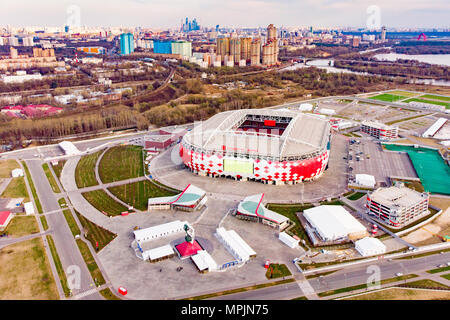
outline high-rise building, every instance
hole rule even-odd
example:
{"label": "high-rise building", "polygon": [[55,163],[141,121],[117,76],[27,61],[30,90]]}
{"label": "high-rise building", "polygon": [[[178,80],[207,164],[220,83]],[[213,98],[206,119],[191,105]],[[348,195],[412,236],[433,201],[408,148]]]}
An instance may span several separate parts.
{"label": "high-rise building", "polygon": [[216,42],[217,46],[216,54],[221,56],[221,61],[224,62],[224,57],[230,54],[230,38],[217,38]]}
{"label": "high-rise building", "polygon": [[261,61],[261,39],[257,38],[256,38],[252,40],[251,45],[251,58],[250,56],[252,66],[259,65],[260,65]]}
{"label": "high-rise building", "polygon": [[182,56],[183,57],[191,57],[192,55],[192,43],[187,41],[173,41],[171,45],[172,45],[172,54],[178,54]]}
{"label": "high-rise building", "polygon": [[386,41],[386,28],[384,25],[381,30],[381,41],[384,41],[382,42]]}
{"label": "high-rise building", "polygon": [[355,47],[359,47],[361,38],[358,36],[354,36],[352,39],[352,46]]}
{"label": "high-rise building", "polygon": [[18,57],[18,50],[13,47],[10,47],[10,58],[13,59],[17,59]]}
{"label": "high-rise building", "polygon": [[241,38],[241,59],[244,60],[250,60],[251,58],[251,45],[252,39],[250,38]]}
{"label": "high-rise building", "polygon": [[13,36],[9,37],[9,45],[12,46],[19,46],[19,39],[17,37]]}
{"label": "high-rise building", "polygon": [[267,41],[265,45],[263,47],[263,65],[269,65],[276,64],[278,61],[278,50],[277,29],[273,24],[270,24],[267,28]]}
{"label": "high-rise building", "polygon": [[34,46],[34,39],[31,35],[30,37],[25,37],[22,39],[23,43],[23,46],[30,46],[30,47]]}
{"label": "high-rise building", "polygon": [[241,40],[238,38],[231,38],[230,41],[230,56],[232,56],[234,61],[237,62],[240,60],[241,54]]}
{"label": "high-rise building", "polygon": [[134,52],[134,38],[133,34],[129,33],[124,33],[120,35],[120,49],[121,55],[125,55],[130,54],[133,52]]}

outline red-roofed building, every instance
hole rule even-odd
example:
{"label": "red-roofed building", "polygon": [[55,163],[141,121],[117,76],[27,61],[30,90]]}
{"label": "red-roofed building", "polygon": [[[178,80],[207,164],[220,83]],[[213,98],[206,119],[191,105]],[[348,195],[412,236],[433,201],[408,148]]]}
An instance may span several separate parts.
{"label": "red-roofed building", "polygon": [[12,214],[10,211],[1,211],[0,214],[0,230],[3,231],[7,226],[12,218],[13,215]]}
{"label": "red-roofed building", "polygon": [[194,242],[192,243],[186,241],[176,246],[175,247],[181,259],[190,257],[191,256],[197,254],[197,252],[203,250],[203,249],[198,242],[194,240]]}

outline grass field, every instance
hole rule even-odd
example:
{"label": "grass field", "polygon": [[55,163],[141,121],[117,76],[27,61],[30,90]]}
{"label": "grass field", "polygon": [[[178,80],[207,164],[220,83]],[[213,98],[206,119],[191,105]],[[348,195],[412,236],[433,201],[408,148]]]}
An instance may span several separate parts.
{"label": "grass field", "polygon": [[359,199],[366,195],[366,193],[358,192],[355,193],[347,197],[350,200],[354,201]]}
{"label": "grass field", "polygon": [[393,91],[389,91],[389,94],[398,96],[411,97],[412,97],[417,95],[421,93],[417,93],[411,92],[399,90],[395,90]]}
{"label": "grass field", "polygon": [[6,229],[5,229],[4,233],[10,236],[15,238],[37,233],[39,233],[39,227],[35,216],[15,216],[10,222]]}
{"label": "grass field", "polygon": [[23,161],[22,160],[22,164],[25,170],[25,174],[33,196],[35,204],[37,208],[38,212],[42,214],[43,212],[42,206],[36,191],[31,175],[27,166],[25,162]]}
{"label": "grass field", "polygon": [[392,288],[384,290],[375,292],[348,298],[344,300],[450,300],[450,292],[446,291],[439,292],[435,291],[427,290],[401,289],[397,288]]}
{"label": "grass field", "polygon": [[68,208],[67,210],[63,210],[63,214],[67,222],[72,233],[75,238],[76,235],[80,235],[81,232],[70,210]]}
{"label": "grass field", "polygon": [[445,279],[450,281],[450,274],[446,274],[444,275],[440,276]]}
{"label": "grass field", "polygon": [[448,271],[450,270],[450,266],[446,266],[446,267],[439,268],[428,270],[427,272],[431,274],[439,273],[441,272]]}
{"label": "grass field", "polygon": [[24,198],[24,202],[29,202],[30,200],[26,187],[24,177],[16,177],[18,178],[13,178],[1,196],[3,198]]}
{"label": "grass field", "polygon": [[61,173],[66,162],[66,160],[59,160],[57,165],[53,166],[51,167],[53,167],[53,171],[54,171],[58,179],[60,179],[61,175]]}
{"label": "grass field", "polygon": [[404,101],[408,103],[411,102],[419,102],[424,103],[437,105],[444,106],[447,108],[450,108],[450,103],[444,102],[442,101],[430,100],[418,98],[412,98]]}
{"label": "grass field", "polygon": [[438,100],[446,102],[450,102],[450,97],[447,97],[435,95],[430,94],[427,94],[420,96],[420,98],[425,99],[429,99]]}
{"label": "grass field", "polygon": [[313,206],[312,204],[298,205],[286,205],[268,204],[267,207],[269,209],[285,216],[289,218],[296,225],[289,230],[300,238],[305,240],[308,245],[311,245],[309,239],[298,218],[296,214],[297,212],[301,212],[306,209],[312,208]]}
{"label": "grass field", "polygon": [[45,252],[44,246],[41,238],[36,238],[7,246],[0,250],[0,285],[0,300],[10,300],[14,299],[21,300],[57,300],[59,297],[55,281],[51,272],[49,261]]}
{"label": "grass field", "polygon": [[134,146],[117,146],[109,149],[104,155],[99,164],[99,172],[100,178],[103,183],[107,183],[117,181],[143,176],[144,172],[142,152],[142,147]]}
{"label": "grass field", "polygon": [[113,216],[120,215],[123,211],[128,211],[128,208],[120,204],[110,197],[108,195],[104,190],[94,190],[96,191],[87,192],[82,194],[87,201],[98,210],[105,213],[109,216]]}
{"label": "grass field", "polygon": [[83,227],[83,232],[85,235],[87,240],[89,240],[94,248],[96,248],[96,241],[99,244],[98,251],[102,250],[105,246],[111,242],[117,235],[95,224],[80,214],[79,212],[75,211],[80,222]]}
{"label": "grass field", "polygon": [[45,216],[40,216],[40,220],[44,231],[48,230],[49,227],[48,224],[47,220]]}
{"label": "grass field", "polygon": [[266,272],[266,278],[269,279],[273,279],[287,276],[291,276],[292,274],[289,270],[285,264],[271,264],[270,263],[269,268]]}
{"label": "grass field", "polygon": [[[367,283],[357,285],[344,288],[334,289],[336,290],[331,290],[319,293],[318,296],[320,297],[324,297],[338,294],[362,289],[367,288]],[[406,275],[392,278],[386,279],[380,281],[380,285],[383,285],[413,278],[418,277],[417,275],[413,274],[408,274],[410,275]]]}
{"label": "grass field", "polygon": [[408,284],[401,285],[399,286],[410,287],[416,287],[430,289],[439,289],[441,288],[450,289],[450,287],[447,286],[441,283],[437,282],[433,280],[427,279],[421,279],[423,280],[419,280],[412,282],[406,283]]}
{"label": "grass field", "polygon": [[42,166],[46,176],[54,193],[60,193],[61,191],[51,171],[50,170],[48,163],[44,163]]}
{"label": "grass field", "polygon": [[368,98],[370,99],[384,101],[389,102],[393,102],[401,100],[407,98],[406,96],[390,94],[384,93],[386,94],[381,94]]}
{"label": "grass field", "polygon": [[20,168],[20,165],[16,162],[18,161],[14,160],[10,159],[11,160],[4,160],[0,161],[0,178],[7,178],[11,177],[11,172],[13,169]]}
{"label": "grass field", "polygon": [[75,175],[76,183],[78,188],[83,188],[93,186],[95,186],[99,184],[96,178],[95,173],[95,166],[97,161],[101,154],[102,154],[103,150],[102,150],[95,153],[82,157],[79,162],[77,166],[75,171]]}
{"label": "grass field", "polygon": [[69,297],[70,293],[70,290],[68,286],[66,275],[65,273],[54,243],[53,239],[50,234],[46,236],[49,246],[58,275],[63,290],[66,297]]}
{"label": "grass field", "polygon": [[82,239],[77,239],[76,242],[80,251],[80,252],[95,283],[98,286],[102,285],[106,283],[100,270],[95,260],[90,251],[88,245],[81,240]]}
{"label": "grass field", "polygon": [[120,298],[113,294],[109,288],[105,289],[104,289],[100,291],[99,291],[102,296],[107,300],[121,300]]}
{"label": "grass field", "polygon": [[122,201],[131,205],[135,208],[142,211],[146,211],[148,208],[148,199],[156,197],[170,196],[178,194],[180,192],[172,192],[164,189],[154,184],[147,180],[134,183],[115,187],[108,189],[108,190]]}

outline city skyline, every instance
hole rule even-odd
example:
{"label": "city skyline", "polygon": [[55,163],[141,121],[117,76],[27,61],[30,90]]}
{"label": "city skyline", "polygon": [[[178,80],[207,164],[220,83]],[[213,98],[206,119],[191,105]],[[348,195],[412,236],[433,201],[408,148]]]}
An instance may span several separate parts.
{"label": "city skyline", "polygon": [[160,0],[99,0],[94,2],[85,0],[43,0],[39,2],[40,15],[36,15],[36,5],[24,0],[3,0],[0,4],[0,9],[3,13],[2,18],[2,25],[10,25],[15,27],[34,26],[44,26],[59,27],[67,24],[72,14],[66,11],[72,6],[77,6],[80,10],[79,22],[81,26],[94,27],[98,26],[111,27],[120,27],[178,28],[185,17],[196,17],[201,26],[214,27],[218,24],[222,27],[240,28],[251,27],[266,27],[268,20],[278,26],[313,26],[317,28],[344,27],[365,28],[373,12],[370,6],[378,6],[380,15],[379,24],[393,28],[448,28],[448,17],[450,13],[450,2],[443,0],[426,1],[422,0],[401,0],[394,3],[386,0],[372,1],[364,0],[357,3],[351,0],[322,0],[318,1],[308,0],[297,1],[289,0],[231,0],[224,2],[213,0],[196,0],[187,2],[179,0],[164,1]]}

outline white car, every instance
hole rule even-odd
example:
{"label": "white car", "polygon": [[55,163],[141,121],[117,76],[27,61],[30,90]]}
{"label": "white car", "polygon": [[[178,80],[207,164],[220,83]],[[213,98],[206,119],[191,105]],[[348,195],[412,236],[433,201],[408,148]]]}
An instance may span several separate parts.
{"label": "white car", "polygon": [[403,273],[399,273],[401,272],[397,273],[394,275],[398,277],[403,276]]}

